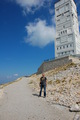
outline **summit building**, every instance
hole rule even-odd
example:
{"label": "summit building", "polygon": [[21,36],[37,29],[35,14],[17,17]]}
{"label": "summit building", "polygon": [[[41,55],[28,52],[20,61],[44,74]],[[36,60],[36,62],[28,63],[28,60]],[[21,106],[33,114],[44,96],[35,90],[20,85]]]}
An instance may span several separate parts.
{"label": "summit building", "polygon": [[79,32],[79,28],[78,19],[76,5],[74,1],[75,0],[59,0],[55,5],[55,13],[56,27],[56,31],[55,46],[55,56],[56,58],[65,56],[72,55],[80,54],[80,47]]}

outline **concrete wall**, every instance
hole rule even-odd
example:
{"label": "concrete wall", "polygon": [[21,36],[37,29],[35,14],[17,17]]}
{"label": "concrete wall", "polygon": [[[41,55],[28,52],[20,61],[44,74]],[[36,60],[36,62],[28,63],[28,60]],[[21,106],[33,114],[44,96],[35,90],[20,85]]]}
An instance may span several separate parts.
{"label": "concrete wall", "polygon": [[42,64],[38,69],[37,74],[39,74],[43,72],[45,72],[52,69],[63,66],[64,65],[72,62],[72,58],[68,57],[70,56],[65,56],[67,57],[59,58],[54,60],[43,62]]}

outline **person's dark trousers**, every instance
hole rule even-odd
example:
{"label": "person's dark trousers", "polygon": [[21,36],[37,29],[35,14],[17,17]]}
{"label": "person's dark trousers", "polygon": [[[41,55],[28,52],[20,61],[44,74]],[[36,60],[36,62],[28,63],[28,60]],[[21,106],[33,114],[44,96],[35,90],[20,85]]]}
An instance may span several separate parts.
{"label": "person's dark trousers", "polygon": [[44,88],[44,97],[46,97],[46,85],[41,85],[40,88],[40,92],[39,96],[41,96],[42,92],[42,88]]}

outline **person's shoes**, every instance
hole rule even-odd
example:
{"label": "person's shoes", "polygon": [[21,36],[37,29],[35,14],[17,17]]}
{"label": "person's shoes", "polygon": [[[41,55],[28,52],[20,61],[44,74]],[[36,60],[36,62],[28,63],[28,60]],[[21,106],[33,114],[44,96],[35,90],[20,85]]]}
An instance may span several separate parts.
{"label": "person's shoes", "polygon": [[45,98],[46,98],[46,96],[42,97]]}
{"label": "person's shoes", "polygon": [[40,97],[41,97],[41,95],[37,96]]}

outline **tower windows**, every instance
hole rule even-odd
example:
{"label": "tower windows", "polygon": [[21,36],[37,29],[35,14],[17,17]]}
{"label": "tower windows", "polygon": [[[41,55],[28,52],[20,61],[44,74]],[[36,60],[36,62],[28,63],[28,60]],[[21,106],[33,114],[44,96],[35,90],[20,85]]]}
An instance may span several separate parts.
{"label": "tower windows", "polygon": [[70,4],[68,3],[65,5],[68,6]]}
{"label": "tower windows", "polygon": [[59,22],[61,20],[59,19],[56,21]]}
{"label": "tower windows", "polygon": [[60,32],[61,35],[64,34],[62,35],[67,34],[67,30],[64,30]]}
{"label": "tower windows", "polygon": [[65,48],[65,46],[62,47]]}
{"label": "tower windows", "polygon": [[65,25],[62,27],[65,28]]}
{"label": "tower windows", "polygon": [[70,17],[70,15],[67,15],[67,17]]}
{"label": "tower windows", "polygon": [[67,30],[65,30],[65,33],[67,33]]}
{"label": "tower windows", "polygon": [[73,44],[70,44],[70,47],[73,47]]}
{"label": "tower windows", "polygon": [[67,47],[68,49],[68,44]]}
{"label": "tower windows", "polygon": [[62,13],[62,16],[64,16],[64,13]]}
{"label": "tower windows", "polygon": [[[62,57],[60,56],[72,55],[78,53],[77,50],[76,48],[75,50],[75,46],[77,48],[79,44],[78,43],[79,30],[77,29],[79,29],[78,24],[77,14],[76,9],[76,5],[75,5],[73,0],[69,0],[71,1],[67,0],[68,1],[64,0],[59,0],[58,6],[57,3],[55,7],[56,17],[56,34],[57,32],[56,37],[56,42],[55,47],[56,45],[56,52],[55,54],[58,58],[58,56]],[[59,37],[59,41],[57,40]],[[76,43],[75,45],[74,47],[74,43]],[[70,1],[72,2],[71,4]],[[61,2],[63,3],[60,3]],[[72,7],[71,5],[72,4]]]}

